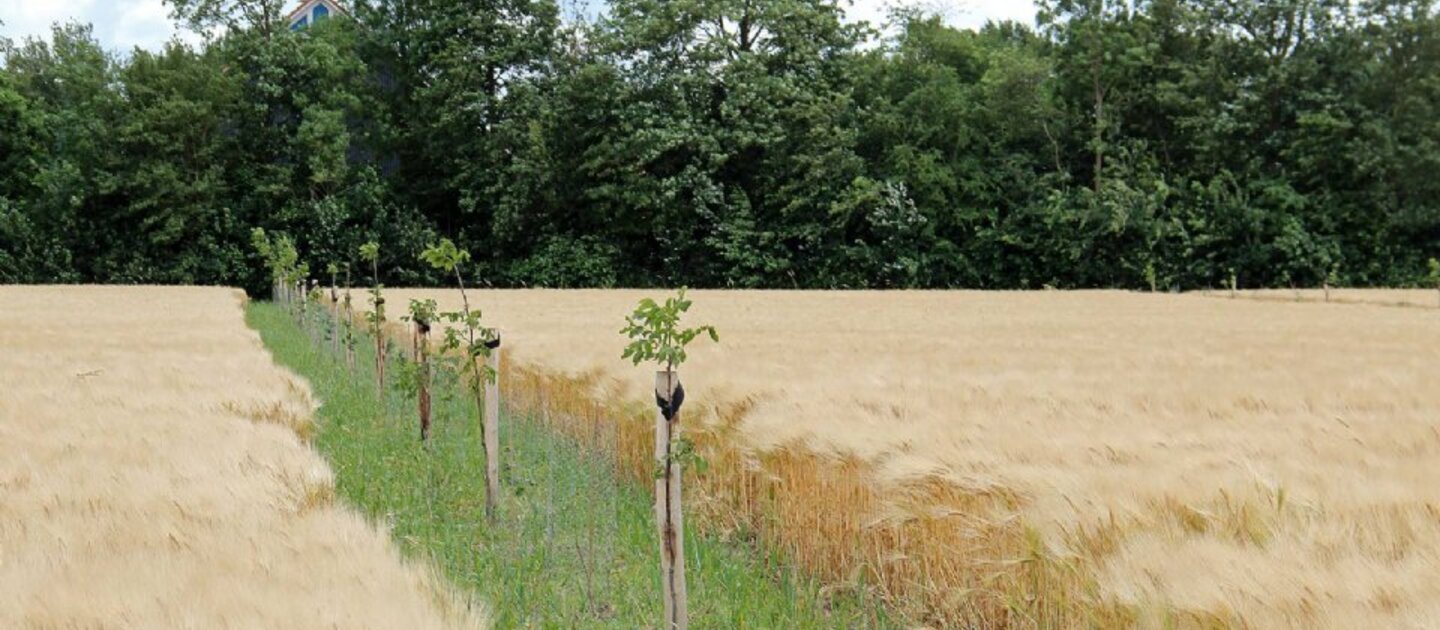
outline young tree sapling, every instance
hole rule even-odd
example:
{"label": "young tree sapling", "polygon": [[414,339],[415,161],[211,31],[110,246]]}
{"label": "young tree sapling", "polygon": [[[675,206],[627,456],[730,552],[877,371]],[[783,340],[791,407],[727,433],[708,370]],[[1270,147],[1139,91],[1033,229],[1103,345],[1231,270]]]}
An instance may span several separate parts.
{"label": "young tree sapling", "polygon": [[500,339],[497,331],[481,326],[482,312],[477,308],[471,307],[460,267],[471,259],[467,251],[461,250],[449,239],[443,239],[422,252],[420,258],[434,268],[455,275],[462,299],[462,312],[440,312],[437,317],[454,325],[446,327],[442,349],[447,352],[458,353],[462,358],[460,362],[461,377],[470,389],[477,408],[486,455],[486,511],[488,519],[494,517],[500,489],[499,470],[500,464],[497,371],[491,364],[493,360],[492,353],[499,349]]}
{"label": "young tree sapling", "polygon": [[385,317],[385,300],[378,273],[379,244],[373,240],[359,246],[360,259],[371,263],[372,273],[372,285],[370,289],[372,310],[367,315],[370,332],[375,338],[375,367],[377,390],[377,395],[383,399],[388,344],[384,334]]}
{"label": "young tree sapling", "polygon": [[688,602],[683,545],[682,475],[685,464],[691,464],[701,471],[706,463],[697,454],[693,443],[680,435],[679,412],[685,395],[676,369],[688,359],[686,347],[703,334],[718,343],[718,334],[714,326],[680,327],[681,316],[693,305],[682,288],[676,297],[667,298],[663,304],[644,298],[632,314],[626,317],[626,326],[619,331],[630,340],[621,355],[637,365],[650,361],[664,368],[656,373],[656,403],[659,411],[656,423],[655,485],[657,525],[661,541],[661,564],[664,620],[661,627],[682,630],[688,627]]}

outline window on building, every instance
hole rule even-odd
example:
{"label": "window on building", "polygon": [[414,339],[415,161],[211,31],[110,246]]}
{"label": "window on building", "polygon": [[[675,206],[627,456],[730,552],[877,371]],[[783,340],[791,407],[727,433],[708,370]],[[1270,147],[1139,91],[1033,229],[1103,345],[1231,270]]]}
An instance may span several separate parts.
{"label": "window on building", "polygon": [[330,12],[327,6],[320,4],[314,8],[313,15],[313,21],[317,23],[322,20],[328,18]]}
{"label": "window on building", "polygon": [[307,26],[308,20],[306,17],[302,17],[294,23],[291,28],[292,31],[297,31]]}

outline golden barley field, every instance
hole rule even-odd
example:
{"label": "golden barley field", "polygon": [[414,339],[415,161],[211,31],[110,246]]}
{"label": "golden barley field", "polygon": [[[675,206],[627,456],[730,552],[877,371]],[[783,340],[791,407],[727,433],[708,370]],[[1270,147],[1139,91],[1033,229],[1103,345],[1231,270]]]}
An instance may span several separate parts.
{"label": "golden barley field", "polygon": [[[690,509],[702,526],[760,537],[835,586],[876,591],[913,619],[935,626],[1004,628],[1073,627],[1440,628],[1440,361],[1440,317],[1430,310],[1292,303],[1120,292],[694,292],[689,322],[717,325],[721,344],[698,343],[681,374],[689,392],[685,424],[713,463],[710,472],[691,480]],[[641,296],[664,296],[662,291],[473,291],[472,300],[505,335],[504,389],[510,406],[535,411],[581,439],[602,422],[620,426],[636,476],[647,474],[650,370],[620,361],[622,320]],[[395,290],[386,292],[392,317],[413,297],[428,296],[458,310],[455,291]]]}
{"label": "golden barley field", "polygon": [[306,445],[314,404],[307,385],[274,365],[256,333],[244,326],[242,292],[227,289],[119,287],[0,287],[0,628],[483,628],[482,610],[443,589],[428,570],[402,560],[385,534],[333,500],[332,475],[324,460]]}
{"label": "golden barley field", "polygon": [[[1440,292],[1433,288],[1427,289],[1364,289],[1334,288],[1329,291],[1329,302],[1340,304],[1362,304],[1440,309]],[[1236,291],[1236,297],[1263,300],[1301,302],[1325,302],[1327,298],[1325,289],[1255,289]],[[1229,291],[1212,291],[1207,294],[1214,297],[1229,297]]]}

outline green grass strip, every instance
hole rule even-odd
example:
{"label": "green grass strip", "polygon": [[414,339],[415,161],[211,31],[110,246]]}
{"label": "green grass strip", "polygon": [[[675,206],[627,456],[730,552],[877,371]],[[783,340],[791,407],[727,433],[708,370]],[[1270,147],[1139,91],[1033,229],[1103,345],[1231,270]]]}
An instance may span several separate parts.
{"label": "green grass strip", "polygon": [[[422,448],[414,404],[397,391],[377,398],[373,378],[373,354],[362,339],[353,374],[322,345],[313,342],[282,306],[250,303],[246,316],[280,364],[308,379],[320,403],[315,447],[328,459],[337,477],[337,494],[388,528],[405,554],[434,561],[454,583],[475,593],[489,605],[497,628],[654,628],[661,617],[658,549],[649,490],[617,478],[605,452],[590,452],[524,416],[502,412],[503,488],[499,519],[488,527],[484,515],[484,455],[472,402],[450,390],[437,396],[430,445]],[[779,561],[745,544],[685,532],[692,628],[888,628],[884,613],[869,600],[846,595],[827,595]]]}

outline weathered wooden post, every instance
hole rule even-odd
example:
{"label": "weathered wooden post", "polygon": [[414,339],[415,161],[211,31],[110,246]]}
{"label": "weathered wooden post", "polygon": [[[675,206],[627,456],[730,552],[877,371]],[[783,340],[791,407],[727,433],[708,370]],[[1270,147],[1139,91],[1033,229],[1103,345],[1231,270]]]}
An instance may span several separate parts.
{"label": "weathered wooden post", "polygon": [[499,428],[501,349],[501,334],[496,330],[492,339],[484,342],[489,351],[486,362],[490,377],[486,380],[484,390],[485,403],[484,420],[484,446],[486,454],[486,504],[487,516],[493,518],[496,504],[500,491],[500,445]]}
{"label": "weathered wooden post", "polygon": [[352,298],[347,279],[347,287],[344,297],[344,313],[345,351],[348,370],[353,374],[355,367],[355,343],[354,320]]}
{"label": "weathered wooden post", "polygon": [[376,346],[375,355],[377,394],[383,401],[386,366],[386,351],[388,345],[385,338],[383,309],[385,301],[384,297],[375,297],[375,317],[376,321],[373,327]]}
{"label": "weathered wooden post", "polygon": [[1231,299],[1235,299],[1237,297],[1238,287],[1238,281],[1236,273],[1232,270],[1229,275],[1229,294]]}
{"label": "weathered wooden post", "polygon": [[343,320],[337,317],[337,324],[339,328],[336,334],[344,338],[340,342],[344,347],[344,352],[348,371],[353,374],[355,366],[354,361],[355,340],[354,325],[354,319],[351,290],[352,285],[351,270],[351,265],[347,262],[344,267],[345,279],[345,289],[343,293],[343,308],[337,305],[337,313],[343,309]]}
{"label": "weathered wooden post", "polygon": [[308,305],[313,302],[313,308],[310,312],[307,323],[307,328],[310,332],[311,339],[317,350],[323,350],[323,331],[321,330],[323,314],[320,302],[322,294],[319,279],[310,278],[305,298]]}
{"label": "weathered wooden post", "polygon": [[336,270],[333,264],[331,270],[330,305],[330,318],[331,348],[333,357],[338,358],[340,349],[341,325],[339,314],[339,295],[336,277]]}
{"label": "weathered wooden post", "polygon": [[431,418],[430,369],[428,358],[428,338],[431,328],[429,321],[421,317],[416,317],[414,336],[416,361],[419,367],[417,390],[418,409],[420,420],[422,442],[428,442]]}
{"label": "weathered wooden post", "polygon": [[655,459],[657,475],[655,482],[655,507],[660,544],[664,619],[662,627],[672,630],[686,630],[688,626],[688,604],[683,533],[682,469],[671,451],[680,438],[679,411],[684,399],[684,391],[676,371],[662,370],[656,372],[655,391],[657,406],[655,437],[656,443]]}

